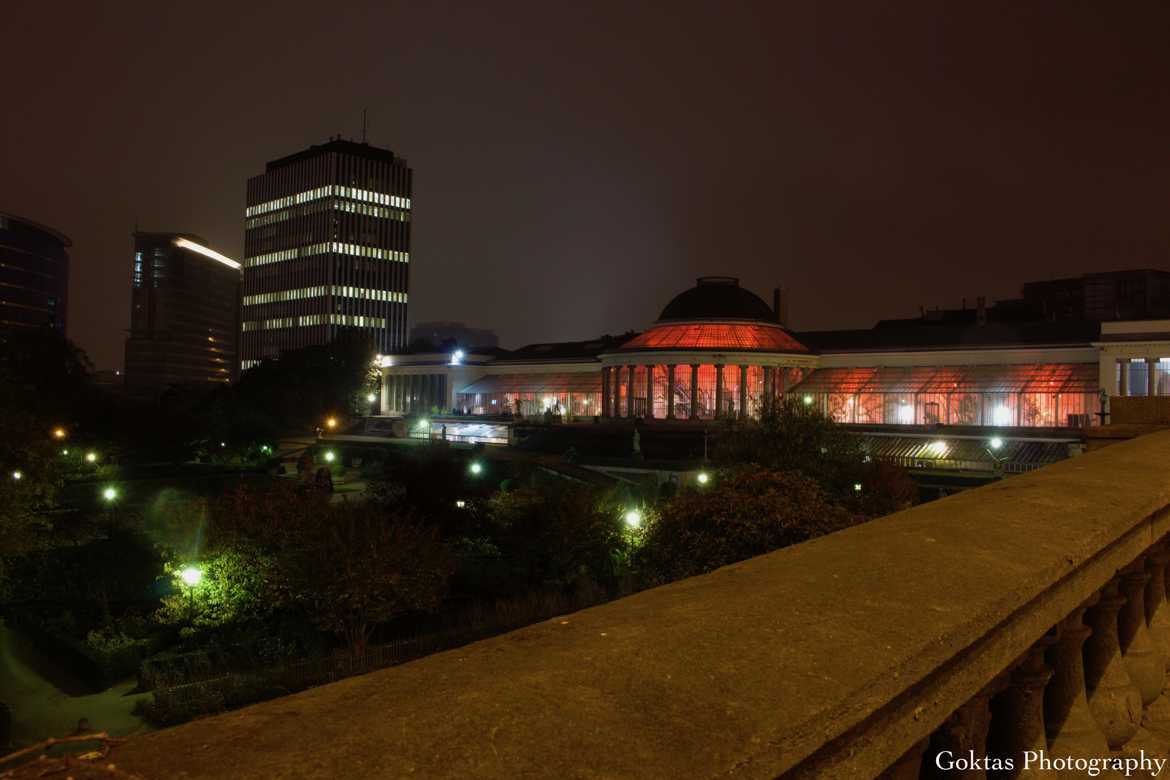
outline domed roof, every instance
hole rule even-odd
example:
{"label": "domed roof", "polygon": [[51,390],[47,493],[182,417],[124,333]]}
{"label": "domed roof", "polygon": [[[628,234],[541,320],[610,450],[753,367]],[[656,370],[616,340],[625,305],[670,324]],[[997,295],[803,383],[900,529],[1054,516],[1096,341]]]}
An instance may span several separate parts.
{"label": "domed roof", "polygon": [[732,277],[699,277],[695,286],[676,296],[662,311],[658,321],[731,320],[747,320],[774,322],[776,317],[770,306],[755,294],[739,286],[739,279]]}

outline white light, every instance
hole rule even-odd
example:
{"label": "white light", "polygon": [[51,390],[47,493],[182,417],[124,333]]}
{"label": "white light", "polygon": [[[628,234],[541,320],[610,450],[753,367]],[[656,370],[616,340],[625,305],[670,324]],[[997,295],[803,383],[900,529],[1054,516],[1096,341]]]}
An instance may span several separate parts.
{"label": "white light", "polygon": [[946,454],[948,448],[946,442],[941,440],[937,440],[932,442],[928,445],[928,449],[935,454],[941,456]]}
{"label": "white light", "polygon": [[93,463],[97,461],[97,456],[96,452],[87,452],[85,456],[85,460],[89,463]]}
{"label": "white light", "polygon": [[697,481],[701,484],[708,484],[710,477],[706,472],[700,472],[697,476]]}
{"label": "white light", "polygon": [[105,488],[102,492],[102,497],[108,502],[112,502],[117,498],[118,494],[116,488],[111,486]]}
{"label": "white light", "polygon": [[19,470],[14,470],[11,475],[13,480],[18,481],[23,478],[23,473]]}
{"label": "white light", "polygon": [[450,365],[459,365],[464,358],[465,354],[463,350],[457,349],[452,353],[450,361]]}
{"label": "white light", "polygon": [[997,450],[1001,448],[1003,444],[1002,438],[995,437],[990,440],[989,445],[993,450]]}
{"label": "white light", "polygon": [[861,492],[862,488],[863,487],[861,483],[854,483],[854,484],[853,488],[855,492]]}
{"label": "white light", "polygon": [[465,500],[459,499],[455,502],[456,507],[461,509],[465,508],[466,504]]}
{"label": "white light", "polygon": [[808,406],[813,403],[813,397],[810,395],[806,395],[802,398],[804,405]]}
{"label": "white light", "polygon": [[393,361],[392,357],[383,355],[378,357],[378,365],[383,368],[392,367],[393,365]]}
{"label": "white light", "polygon": [[173,242],[175,246],[192,251],[212,259],[234,269],[239,270],[242,266],[237,262],[207,247],[185,238],[176,238]]}
{"label": "white light", "polygon": [[632,528],[639,528],[642,522],[642,516],[641,512],[635,509],[630,509],[625,514],[624,519],[627,525]]}
{"label": "white light", "polygon": [[325,461],[331,463],[335,461],[335,456],[334,452],[330,451],[326,451],[324,454]]}
{"label": "white light", "polygon": [[1000,405],[995,408],[993,412],[993,425],[998,426],[1009,426],[1012,422],[1012,413],[1010,409],[1004,405]]}
{"label": "white light", "polygon": [[201,582],[203,575],[201,570],[192,566],[188,566],[180,571],[180,577],[184,583],[190,587],[194,587]]}
{"label": "white light", "polygon": [[377,399],[377,394],[372,392],[366,396],[368,403],[374,403]]}
{"label": "white light", "polygon": [[472,462],[469,467],[470,473],[474,475],[478,475],[482,473],[483,467],[479,462]]}
{"label": "white light", "polygon": [[898,422],[904,424],[913,424],[914,420],[914,407],[903,401],[898,408],[897,413]]}

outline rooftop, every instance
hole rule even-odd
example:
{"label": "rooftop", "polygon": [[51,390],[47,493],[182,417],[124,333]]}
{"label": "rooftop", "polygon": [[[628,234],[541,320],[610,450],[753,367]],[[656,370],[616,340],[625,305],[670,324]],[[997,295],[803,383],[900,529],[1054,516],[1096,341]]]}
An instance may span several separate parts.
{"label": "rooftop", "polygon": [[373,146],[367,143],[362,143],[336,138],[322,144],[311,146],[307,149],[269,162],[266,166],[266,171],[270,171],[308,159],[330,153],[334,153],[360,157],[371,160],[386,162],[406,162],[389,150]]}
{"label": "rooftop", "polygon": [[818,352],[886,351],[895,350],[926,350],[1045,346],[1088,346],[1099,338],[1101,325],[1097,322],[1073,321],[992,322],[982,325],[971,322],[957,322],[887,321],[872,329],[860,330],[812,331],[794,334],[797,340]]}

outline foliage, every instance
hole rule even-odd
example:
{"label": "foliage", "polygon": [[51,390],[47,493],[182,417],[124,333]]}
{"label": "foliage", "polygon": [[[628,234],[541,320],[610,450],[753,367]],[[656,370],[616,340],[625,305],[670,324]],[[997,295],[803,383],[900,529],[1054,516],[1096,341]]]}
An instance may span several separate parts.
{"label": "foliage", "polygon": [[261,569],[238,591],[226,587],[219,591],[231,604],[218,604],[218,617],[255,611],[256,594],[263,593],[273,606],[301,608],[314,624],[342,638],[354,653],[361,654],[375,625],[404,613],[437,609],[450,574],[450,560],[435,528],[422,525],[409,511],[371,504],[328,504],[328,497],[310,489],[281,487],[260,495],[242,487],[214,508],[211,527],[213,553],[237,557],[223,560],[256,561]]}
{"label": "foliage", "polygon": [[[863,448],[861,440],[815,408],[803,404],[794,397],[783,402],[766,406],[758,420],[740,420],[732,422],[719,436],[714,448],[713,460],[717,465],[730,467],[754,463],[776,471],[800,473],[818,483],[831,498],[868,517],[875,517],[909,506],[913,501],[916,491],[910,478],[898,467],[890,465],[880,467],[870,462]],[[859,483],[865,488],[861,491],[854,489]]]}
{"label": "foliage", "polygon": [[203,635],[207,638],[219,638],[262,623],[272,618],[278,604],[271,596],[277,579],[272,556],[264,554],[259,548],[242,541],[203,558],[198,562],[203,577],[196,588],[182,584],[179,574],[187,564],[181,561],[171,564],[167,570],[175,582],[175,590],[164,598],[154,617],[160,625],[178,627],[182,636]]}
{"label": "foliage", "polygon": [[708,486],[684,490],[664,505],[657,515],[649,519],[639,558],[648,583],[661,583],[705,573],[722,566],[841,529],[860,520],[833,503],[816,482],[801,474],[748,465],[716,472]]}
{"label": "foliage", "polygon": [[500,554],[504,575],[512,590],[572,586],[584,577],[596,582],[611,582],[624,568],[631,546],[622,521],[623,509],[614,495],[586,487],[560,483],[521,488],[496,494],[486,503],[487,524],[485,531]]}

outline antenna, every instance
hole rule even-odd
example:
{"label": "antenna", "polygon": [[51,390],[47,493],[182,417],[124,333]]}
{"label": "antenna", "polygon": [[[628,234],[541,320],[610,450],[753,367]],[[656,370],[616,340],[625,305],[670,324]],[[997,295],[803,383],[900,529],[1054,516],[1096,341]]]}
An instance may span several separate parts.
{"label": "antenna", "polygon": [[363,107],[362,124],[362,135],[361,140],[363,144],[367,143],[367,109]]}

